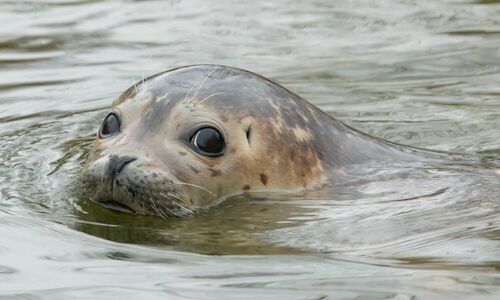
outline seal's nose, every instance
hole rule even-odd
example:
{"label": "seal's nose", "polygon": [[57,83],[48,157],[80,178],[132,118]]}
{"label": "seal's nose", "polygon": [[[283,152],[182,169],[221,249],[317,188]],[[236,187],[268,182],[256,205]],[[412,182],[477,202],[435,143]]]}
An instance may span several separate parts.
{"label": "seal's nose", "polygon": [[111,155],[106,169],[106,175],[110,178],[112,179],[116,177],[127,164],[138,159],[135,157],[129,156],[125,156]]}

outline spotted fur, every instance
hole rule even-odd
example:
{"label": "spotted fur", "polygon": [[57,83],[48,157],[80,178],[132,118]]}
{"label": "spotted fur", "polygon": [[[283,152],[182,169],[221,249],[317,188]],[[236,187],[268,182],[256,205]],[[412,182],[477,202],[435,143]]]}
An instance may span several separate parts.
{"label": "spotted fur", "polygon": [[[128,208],[134,213],[165,216],[189,214],[199,208],[215,204],[230,195],[272,190],[297,191],[315,188],[335,181],[351,165],[370,160],[381,160],[413,155],[400,147],[368,136],[345,125],[285,88],[270,80],[249,71],[222,66],[200,65],[174,69],[151,77],[129,88],[114,101],[113,109],[121,118],[121,133],[105,139],[97,139],[92,153],[82,176],[84,189],[89,198],[99,202],[114,201]],[[190,140],[196,128],[203,125],[215,126],[220,130],[226,142],[225,154],[218,158],[204,157],[193,150]],[[121,171],[110,174],[106,172],[112,156],[130,156],[137,159],[125,166]]]}

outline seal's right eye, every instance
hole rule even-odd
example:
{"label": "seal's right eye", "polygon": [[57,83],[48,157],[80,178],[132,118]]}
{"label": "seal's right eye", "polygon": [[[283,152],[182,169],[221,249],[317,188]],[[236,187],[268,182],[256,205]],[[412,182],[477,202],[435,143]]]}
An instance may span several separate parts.
{"label": "seal's right eye", "polygon": [[120,130],[120,122],[118,116],[114,113],[110,113],[105,119],[103,122],[99,131],[99,137],[102,138],[106,138],[116,133]]}

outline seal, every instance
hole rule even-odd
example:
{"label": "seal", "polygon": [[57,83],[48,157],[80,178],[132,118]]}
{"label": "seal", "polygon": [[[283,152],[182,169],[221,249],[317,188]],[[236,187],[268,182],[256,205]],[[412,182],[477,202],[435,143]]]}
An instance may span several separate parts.
{"label": "seal", "polygon": [[231,196],[243,193],[316,190],[334,183],[344,176],[355,166],[372,161],[414,161],[422,158],[415,150],[369,136],[346,125],[277,83],[250,71],[218,65],[195,65],[173,69],[150,77],[132,86],[117,98],[98,131],[95,143],[82,174],[82,188],[87,197],[105,206],[141,215],[182,216],[216,204]]}

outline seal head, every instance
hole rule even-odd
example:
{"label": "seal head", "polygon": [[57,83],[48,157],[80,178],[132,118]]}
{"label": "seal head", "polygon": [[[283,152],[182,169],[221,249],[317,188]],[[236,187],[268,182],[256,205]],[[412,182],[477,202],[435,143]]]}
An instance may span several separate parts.
{"label": "seal head", "polygon": [[166,216],[181,216],[200,208],[213,205],[232,195],[248,192],[265,191],[298,191],[315,188],[336,179],[334,174],[348,165],[369,159],[386,158],[389,152],[399,152],[380,141],[366,142],[367,136],[346,126],[280,85],[252,72],[223,66],[200,65],[179,68],[155,75],[131,87],[117,98],[99,130],[94,147],[82,175],[84,191],[90,199],[115,208],[139,214]]}

